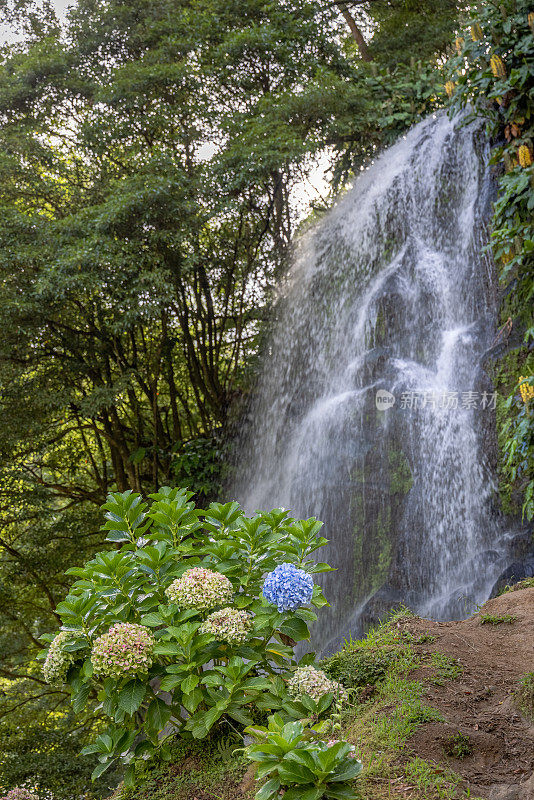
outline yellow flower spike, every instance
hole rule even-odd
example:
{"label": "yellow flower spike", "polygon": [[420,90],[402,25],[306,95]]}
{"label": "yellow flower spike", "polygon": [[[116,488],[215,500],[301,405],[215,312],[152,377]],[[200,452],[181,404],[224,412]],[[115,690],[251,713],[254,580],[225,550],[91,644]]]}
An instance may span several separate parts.
{"label": "yellow flower spike", "polygon": [[494,77],[498,78],[502,78],[506,77],[506,71],[504,63],[500,57],[500,56],[494,54],[491,56],[490,63],[490,67]]}
{"label": "yellow flower spike", "polygon": [[[527,383],[522,383],[519,388],[522,400],[526,405],[530,400],[534,399],[534,386]],[[528,380],[530,376],[520,376],[518,382],[524,381]]]}
{"label": "yellow flower spike", "polygon": [[463,50],[464,43],[464,39],[462,37],[458,37],[455,41],[455,45],[458,55],[461,55]]}
{"label": "yellow flower spike", "polygon": [[531,30],[534,35],[534,11],[528,14],[527,19],[528,24],[531,29]]}
{"label": "yellow flower spike", "polygon": [[526,168],[532,165],[532,155],[530,149],[527,145],[523,144],[518,149],[518,159],[520,164],[522,168]]}
{"label": "yellow flower spike", "polygon": [[445,89],[449,97],[452,97],[454,93],[456,84],[455,83],[451,81],[447,81],[445,84]]}
{"label": "yellow flower spike", "polygon": [[483,33],[481,27],[479,23],[474,23],[470,28],[471,36],[473,41],[478,41],[482,39],[483,37]]}

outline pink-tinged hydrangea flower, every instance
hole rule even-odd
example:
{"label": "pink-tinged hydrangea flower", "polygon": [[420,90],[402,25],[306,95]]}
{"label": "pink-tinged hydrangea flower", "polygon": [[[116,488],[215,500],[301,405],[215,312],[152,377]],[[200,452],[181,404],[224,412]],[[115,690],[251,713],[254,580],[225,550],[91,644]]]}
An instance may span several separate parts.
{"label": "pink-tinged hydrangea flower", "polygon": [[221,641],[225,641],[231,644],[243,642],[247,637],[251,626],[251,619],[248,612],[229,607],[211,613],[200,628],[200,632],[212,634],[215,638]]}
{"label": "pink-tinged hydrangea flower", "polygon": [[9,791],[8,791],[6,795],[1,797],[0,800],[38,800],[37,796],[26,789],[21,787],[16,787]]}
{"label": "pink-tinged hydrangea flower", "polygon": [[51,642],[43,667],[43,672],[46,682],[53,685],[61,685],[65,683],[68,670],[74,659],[73,654],[66,651],[62,648],[72,635],[66,631],[60,631]]}
{"label": "pink-tinged hydrangea flower", "polygon": [[94,641],[91,656],[91,660],[95,674],[108,677],[119,677],[141,673],[146,673],[152,664],[152,654],[156,642],[150,631],[146,627],[133,623],[115,623],[108,632],[100,636]]}
{"label": "pink-tinged hydrangea flower", "polygon": [[228,578],[220,573],[201,567],[195,567],[185,571],[181,577],[173,581],[165,591],[171,602],[175,603],[184,609],[208,610],[222,605],[232,599],[233,587]]}
{"label": "pink-tinged hydrangea flower", "polygon": [[334,700],[338,706],[347,701],[348,695],[344,687],[337,682],[331,679],[321,670],[316,669],[311,666],[303,666],[296,669],[293,676],[288,682],[288,691],[290,695],[297,698],[305,694],[309,696],[317,702],[324,694],[331,693],[334,695]]}

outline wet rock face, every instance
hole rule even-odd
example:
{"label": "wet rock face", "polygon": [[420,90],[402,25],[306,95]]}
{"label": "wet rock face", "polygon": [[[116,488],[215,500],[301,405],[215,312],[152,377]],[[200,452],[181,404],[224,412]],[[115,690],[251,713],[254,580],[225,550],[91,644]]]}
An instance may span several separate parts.
{"label": "wet rock face", "polygon": [[323,647],[350,630],[355,634],[401,602],[423,615],[444,618],[466,615],[489,594],[494,582],[509,562],[494,498],[495,421],[490,384],[481,360],[493,341],[496,310],[493,274],[480,254],[485,220],[489,217],[492,186],[487,165],[487,147],[480,127],[459,125],[443,115],[420,124],[365,172],[322,223],[303,239],[280,300],[251,416],[252,422],[238,449],[238,476],[231,491],[249,510],[285,506],[297,516],[315,516],[324,521],[329,545],[321,556],[338,570],[324,576],[324,590],[332,605],[315,631],[316,646]]}

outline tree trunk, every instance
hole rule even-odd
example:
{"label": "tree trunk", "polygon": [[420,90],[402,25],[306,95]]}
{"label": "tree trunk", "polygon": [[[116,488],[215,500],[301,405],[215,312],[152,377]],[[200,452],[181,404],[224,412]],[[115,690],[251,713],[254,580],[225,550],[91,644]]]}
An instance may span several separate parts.
{"label": "tree trunk", "polygon": [[354,18],[348,9],[347,4],[344,0],[339,0],[336,4],[344,18],[352,34],[352,35],[358,46],[362,60],[371,63],[372,59],[362,33],[357,24]]}

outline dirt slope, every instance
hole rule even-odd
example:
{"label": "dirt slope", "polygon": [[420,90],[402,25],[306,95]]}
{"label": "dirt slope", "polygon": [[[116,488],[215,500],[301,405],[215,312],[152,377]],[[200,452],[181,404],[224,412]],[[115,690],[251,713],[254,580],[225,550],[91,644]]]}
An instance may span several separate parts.
{"label": "dirt slope", "polygon": [[[365,769],[357,783],[362,800],[534,800],[534,684],[531,693],[532,717],[520,709],[517,692],[522,677],[534,671],[534,588],[524,588],[488,601],[476,616],[464,621],[441,623],[406,615],[401,610],[363,639],[337,654],[344,672],[343,678],[347,687],[355,686],[351,707],[346,709],[340,736],[356,744]],[[132,789],[114,795],[122,800],[252,800],[258,788],[251,769],[224,739],[194,743],[175,740],[172,761],[152,765]],[[457,757],[449,755],[451,738],[459,736],[464,748]],[[367,671],[361,681],[362,663]],[[328,671],[328,660],[322,664]]]}
{"label": "dirt slope", "polygon": [[[417,636],[427,631],[436,639],[430,644],[422,644],[415,648],[423,652],[439,652],[457,660],[463,667],[462,675],[441,687],[428,684],[426,698],[428,703],[441,711],[448,723],[433,723],[422,726],[409,741],[410,751],[422,758],[444,762],[465,779],[473,795],[490,800],[534,800],[534,725],[517,707],[515,696],[519,679],[527,673],[534,671],[534,587],[508,593],[488,601],[477,615],[465,621],[440,623],[416,618],[402,623],[404,629]],[[461,759],[444,756],[443,743],[459,731],[468,736],[473,746],[472,755]],[[516,618],[512,623],[482,624],[483,614],[498,617],[509,615]],[[423,669],[419,677],[425,680]]]}

